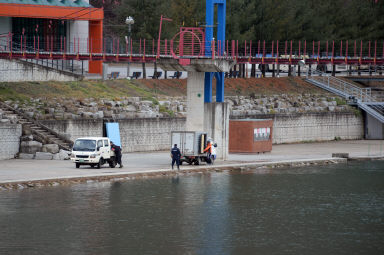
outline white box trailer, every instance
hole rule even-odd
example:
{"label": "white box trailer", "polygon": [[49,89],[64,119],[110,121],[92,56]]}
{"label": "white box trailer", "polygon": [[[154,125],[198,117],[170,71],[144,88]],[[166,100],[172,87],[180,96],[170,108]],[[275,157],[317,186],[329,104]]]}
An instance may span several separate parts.
{"label": "white box trailer", "polygon": [[171,134],[171,147],[173,147],[175,143],[180,150],[181,154],[181,158],[180,163],[186,162],[189,164],[193,164],[198,165],[202,162],[210,163],[210,159],[208,158],[206,153],[203,152],[207,144],[208,137],[206,132],[192,131],[172,131]]}

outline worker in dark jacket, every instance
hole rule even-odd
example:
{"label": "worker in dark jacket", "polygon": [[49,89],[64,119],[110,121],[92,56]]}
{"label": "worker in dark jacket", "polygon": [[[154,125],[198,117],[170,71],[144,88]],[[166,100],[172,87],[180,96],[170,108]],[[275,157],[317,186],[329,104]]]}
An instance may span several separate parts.
{"label": "worker in dark jacket", "polygon": [[181,153],[179,149],[178,147],[177,149],[177,144],[174,144],[174,146],[171,151],[172,163],[172,169],[174,169],[174,167],[175,161],[178,169],[179,170],[180,161]]}
{"label": "worker in dark jacket", "polygon": [[117,163],[120,165],[120,169],[121,168],[123,167],[122,162],[122,156],[121,147],[117,145],[113,144],[112,140],[111,143],[110,141],[112,151],[116,152],[115,153]]}

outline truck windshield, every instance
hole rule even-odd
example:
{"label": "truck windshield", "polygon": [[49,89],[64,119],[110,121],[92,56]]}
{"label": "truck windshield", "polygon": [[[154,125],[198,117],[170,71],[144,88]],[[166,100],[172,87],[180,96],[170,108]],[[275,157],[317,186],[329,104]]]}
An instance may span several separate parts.
{"label": "truck windshield", "polygon": [[76,140],[74,145],[73,147],[73,151],[95,151],[96,147],[96,140],[91,140],[79,139],[81,140]]}

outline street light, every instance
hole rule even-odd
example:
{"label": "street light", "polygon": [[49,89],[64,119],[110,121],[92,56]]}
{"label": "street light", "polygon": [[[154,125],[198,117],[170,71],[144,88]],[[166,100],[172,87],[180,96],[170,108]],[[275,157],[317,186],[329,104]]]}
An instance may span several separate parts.
{"label": "street light", "polygon": [[[131,27],[134,23],[134,21],[133,17],[129,16],[128,16],[125,21],[125,22],[128,26],[128,37],[126,37],[126,39],[128,47],[128,51],[131,55]],[[127,78],[129,77],[130,69],[130,63],[128,60],[127,73]]]}
{"label": "street light", "polygon": [[[125,22],[128,26],[128,39],[127,37],[128,43],[128,47],[129,45],[131,40],[131,27],[134,23],[134,21],[133,17],[129,16],[128,16],[125,21]],[[130,47],[129,47],[129,51],[130,51]]]}

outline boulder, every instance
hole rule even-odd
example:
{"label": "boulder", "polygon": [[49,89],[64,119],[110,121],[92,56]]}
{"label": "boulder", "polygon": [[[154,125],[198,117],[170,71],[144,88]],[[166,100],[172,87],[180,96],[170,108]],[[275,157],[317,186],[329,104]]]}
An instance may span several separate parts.
{"label": "boulder", "polygon": [[171,103],[170,101],[159,101],[159,104],[163,106],[163,105],[167,107],[169,107]]}
{"label": "boulder", "polygon": [[21,139],[19,140],[24,141],[33,141],[33,135],[25,135],[19,138]]}
{"label": "boulder", "polygon": [[324,100],[325,101],[321,101],[320,106],[324,107],[328,107],[329,103],[328,102]]}
{"label": "boulder", "polygon": [[41,151],[42,147],[42,143],[35,141],[22,141],[20,145],[20,152],[23,153],[35,153]]}
{"label": "boulder", "polygon": [[112,118],[113,111],[104,111],[103,114],[104,112],[104,117],[107,118]]}
{"label": "boulder", "polygon": [[25,113],[29,118],[33,118],[35,113],[31,111],[29,111]]}
{"label": "boulder", "polygon": [[70,153],[72,152],[68,151],[65,150],[61,149],[60,149],[59,153],[58,153],[54,155],[59,155],[59,159],[62,160],[69,160],[70,158]]}
{"label": "boulder", "polygon": [[125,108],[126,111],[129,112],[136,112],[137,109],[136,108],[134,105],[127,105]]}
{"label": "boulder", "polygon": [[28,153],[19,153],[19,154],[18,158],[21,159],[34,159],[35,155],[36,154]]}
{"label": "boulder", "polygon": [[128,100],[128,102],[133,102],[131,103],[135,102],[139,102],[140,100],[140,98],[138,97],[130,97],[126,100]]}
{"label": "boulder", "polygon": [[104,117],[104,112],[102,111],[97,111],[94,115],[95,118],[98,119],[103,119]]}
{"label": "boulder", "polygon": [[53,158],[53,154],[48,152],[36,152],[35,157],[36,160],[52,160]]}
{"label": "boulder", "polygon": [[146,106],[150,107],[154,104],[152,103],[154,102],[147,100],[139,102],[144,106]]}
{"label": "boulder", "polygon": [[54,154],[59,152],[59,146],[56,144],[46,144],[42,146],[42,152],[48,152]]}

